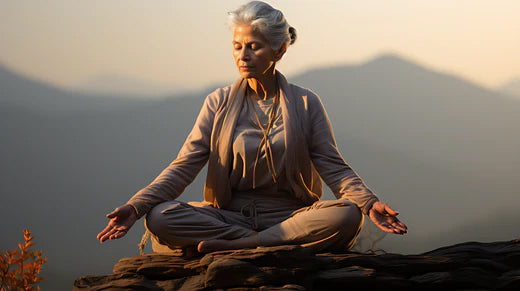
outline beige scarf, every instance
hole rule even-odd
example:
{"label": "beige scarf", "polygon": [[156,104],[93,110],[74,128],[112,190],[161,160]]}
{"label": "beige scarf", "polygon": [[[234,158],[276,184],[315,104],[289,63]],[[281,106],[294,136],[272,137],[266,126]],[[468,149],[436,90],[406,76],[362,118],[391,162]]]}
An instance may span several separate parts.
{"label": "beige scarf", "polygon": [[[318,200],[322,194],[322,187],[321,180],[311,161],[308,146],[308,140],[310,128],[309,119],[305,108],[304,97],[296,93],[303,90],[294,90],[293,85],[289,84],[285,78],[280,72],[276,71],[276,75],[279,86],[280,106],[284,123],[286,156],[285,173],[296,197],[309,205]],[[231,187],[229,179],[232,161],[232,146],[234,131],[245,98],[247,80],[240,78],[232,86],[229,94],[220,105],[215,114],[210,143],[210,154],[208,164],[208,170],[204,193],[205,202],[219,208],[225,207],[230,200],[232,195]]]}

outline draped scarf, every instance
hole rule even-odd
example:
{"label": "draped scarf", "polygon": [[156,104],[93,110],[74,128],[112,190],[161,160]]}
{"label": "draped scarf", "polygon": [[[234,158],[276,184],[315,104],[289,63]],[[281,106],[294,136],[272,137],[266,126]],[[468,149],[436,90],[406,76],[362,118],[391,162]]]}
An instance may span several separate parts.
{"label": "draped scarf", "polygon": [[[306,108],[306,96],[301,89],[296,91],[296,86],[289,84],[286,79],[280,72],[276,71],[276,77],[279,85],[280,107],[283,119],[286,157],[285,164],[285,171],[287,179],[290,184],[295,196],[308,205],[318,200],[322,194],[322,187],[321,180],[311,161],[309,150],[309,139],[311,126]],[[231,87],[228,95],[223,97],[223,101],[218,107],[215,113],[210,142],[210,151],[207,176],[204,191],[204,202],[218,208],[225,207],[232,197],[232,192],[230,182],[230,173],[232,165],[232,146],[235,127],[246,96],[247,80],[240,77]]]}

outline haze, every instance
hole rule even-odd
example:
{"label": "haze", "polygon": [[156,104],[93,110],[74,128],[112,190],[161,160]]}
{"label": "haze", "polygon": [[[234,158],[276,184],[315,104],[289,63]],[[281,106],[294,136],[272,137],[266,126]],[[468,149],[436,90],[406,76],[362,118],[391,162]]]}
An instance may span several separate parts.
{"label": "haze", "polygon": [[[237,77],[231,54],[231,34],[226,25],[226,13],[246,1],[54,1],[1,0],[0,5],[0,191],[0,249],[13,249],[22,238],[22,230],[25,226],[33,232],[37,246],[48,259],[41,274],[48,279],[41,284],[43,290],[70,290],[74,279],[87,274],[108,274],[119,258],[137,255],[137,246],[144,229],[141,219],[124,239],[101,244],[94,237],[107,223],[105,215],[149,183],[175,157],[191,128],[206,95],[217,87],[229,84]],[[406,236],[386,236],[376,247],[390,252],[419,253],[463,241],[498,241],[518,238],[520,150],[520,80],[520,33],[520,1],[269,1],[274,7],[280,8],[299,33],[299,38],[278,66],[290,82],[310,88],[321,96],[333,125],[339,148],[345,158],[376,193],[400,212],[410,231]],[[179,199],[183,201],[200,201],[206,173],[204,169]],[[367,222],[358,245],[363,249],[374,248],[373,239],[383,237]],[[117,98],[108,94],[82,92],[91,88],[117,92]],[[149,98],[160,90],[164,98]],[[333,198],[329,190],[323,198]],[[136,94],[146,98],[127,98]]]}
{"label": "haze", "polygon": [[[226,13],[245,1],[137,1],[133,0],[49,1],[9,0],[0,2],[0,62],[21,73],[63,87],[80,87],[99,76],[123,76],[152,83],[164,87],[198,88],[228,82],[237,76],[230,53],[230,32],[226,25]],[[295,74],[314,67],[365,61],[382,53],[397,53],[433,69],[447,71],[488,87],[496,87],[520,75],[520,16],[520,2],[515,0],[483,1],[456,1],[450,0],[428,1],[286,1],[268,1],[284,12],[288,21],[299,31],[299,40],[289,51],[279,68],[286,74]]]}

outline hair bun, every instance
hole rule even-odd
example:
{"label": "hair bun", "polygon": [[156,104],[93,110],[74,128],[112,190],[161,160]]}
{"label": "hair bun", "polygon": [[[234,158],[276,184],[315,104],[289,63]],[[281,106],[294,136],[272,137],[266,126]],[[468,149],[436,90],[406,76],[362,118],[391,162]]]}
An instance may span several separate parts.
{"label": "hair bun", "polygon": [[296,29],[294,27],[290,26],[288,32],[289,30],[290,40],[290,45],[294,44],[297,38],[297,36]]}

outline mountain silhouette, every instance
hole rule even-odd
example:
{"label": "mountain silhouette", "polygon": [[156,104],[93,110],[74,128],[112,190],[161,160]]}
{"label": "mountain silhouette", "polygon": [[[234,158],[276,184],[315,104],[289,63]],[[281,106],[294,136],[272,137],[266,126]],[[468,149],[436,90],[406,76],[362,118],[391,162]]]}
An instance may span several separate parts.
{"label": "mountain silhouette", "polygon": [[[383,55],[364,63],[315,69],[288,78],[290,82],[310,88],[321,97],[331,119],[338,145],[345,159],[382,199],[401,212],[401,218],[411,227],[408,236],[386,237],[381,246],[391,251],[406,252],[424,251],[432,248],[428,241],[442,241],[443,245],[473,239],[474,231],[452,236],[453,232],[473,223],[490,222],[481,226],[482,233],[493,228],[492,236],[508,235],[515,226],[508,220],[485,220],[488,216],[506,217],[520,207],[517,177],[520,169],[520,137],[517,133],[520,122],[520,103],[497,91],[490,90],[455,76],[432,70],[396,55]],[[23,227],[27,227],[33,232],[37,245],[49,259],[44,270],[47,281],[42,284],[43,289],[59,289],[70,288],[73,278],[88,274],[107,272],[120,257],[136,255],[143,222],[139,221],[124,239],[100,245],[94,237],[106,224],[105,215],[147,184],[174,159],[196,118],[205,96],[214,89],[203,89],[199,92],[157,100],[134,100],[68,91],[26,78],[0,66],[0,179],[2,200],[1,207],[3,236],[0,247],[12,249],[20,239]],[[180,197],[184,201],[201,200],[205,169]],[[324,197],[332,197],[329,191]]]}
{"label": "mountain silhouette", "polygon": [[511,95],[514,98],[520,98],[520,78],[514,78],[498,87],[497,89],[505,94]]}
{"label": "mountain silhouette", "polygon": [[11,70],[4,65],[0,64],[0,105],[11,108],[15,107],[43,114],[66,114],[82,112],[124,110],[142,103],[140,100],[123,100],[117,96],[83,93],[55,87],[40,81],[25,77]]}
{"label": "mountain silhouette", "polygon": [[92,94],[100,94],[130,98],[162,98],[166,96],[174,94],[179,95],[179,93],[189,91],[185,88],[178,85],[169,85],[150,82],[127,76],[111,74],[104,74],[91,77],[84,82],[73,87],[72,90]]}

